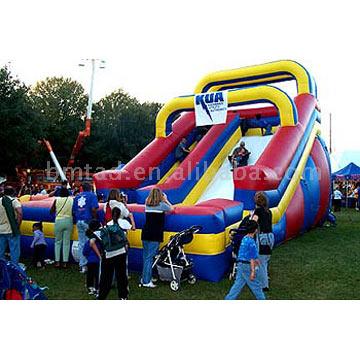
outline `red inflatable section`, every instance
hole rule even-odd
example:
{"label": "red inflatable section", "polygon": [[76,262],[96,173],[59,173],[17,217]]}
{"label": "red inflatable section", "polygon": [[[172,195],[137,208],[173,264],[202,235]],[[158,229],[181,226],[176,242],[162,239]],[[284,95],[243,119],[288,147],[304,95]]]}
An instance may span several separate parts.
{"label": "red inflatable section", "polygon": [[[234,172],[234,181],[235,187],[244,190],[268,190],[277,188],[281,180],[284,176],[293,158],[303,136],[316,105],[316,100],[312,95],[306,94],[302,94],[293,99],[298,112],[298,122],[296,126],[280,127],[275,134],[267,147],[267,150],[261,155],[256,164],[236,169]],[[286,149],[286,151],[279,151],[279,149]],[[257,181],[253,181],[255,176]]]}
{"label": "red inflatable section", "polygon": [[115,170],[109,170],[100,172],[94,175],[94,180],[98,189],[111,188],[137,188],[148,176],[153,168],[157,168],[166,157],[178,144],[182,138],[187,136],[191,132],[195,125],[195,121],[194,112],[184,114],[174,123],[172,133],[168,136],[164,138],[156,138],[124,167],[123,169],[117,171]]}
{"label": "red inflatable section", "polygon": [[[134,158],[121,170],[109,170],[100,172],[94,175],[94,180],[97,188],[102,189],[119,188],[123,189],[130,188],[138,188],[150,173],[152,169],[158,167],[159,165],[178,144],[182,138],[187,136],[195,127],[195,119],[194,112],[188,112],[181,115],[179,119],[175,121],[172,127],[172,133],[165,138],[156,138]],[[234,118],[238,113],[242,119],[249,119],[253,118],[259,113],[264,117],[273,117],[278,115],[278,110],[272,106],[270,107],[248,109],[232,110],[228,111],[229,117]]]}
{"label": "red inflatable section", "polygon": [[300,184],[299,184],[295,193],[286,211],[286,234],[285,239],[287,240],[296,236],[300,233],[302,226],[304,222],[304,198],[302,188]]}
{"label": "red inflatable section", "polygon": [[[277,116],[278,114],[276,107],[267,107],[263,108],[228,111],[226,124],[220,125],[214,125],[206,135],[202,141],[197,145],[195,151],[191,152],[177,169],[163,184],[158,186],[160,188],[164,190],[178,188],[181,184],[191,173],[220,135],[231,123],[238,114],[241,119],[253,119],[257,114],[261,114],[264,117]],[[145,189],[153,188],[150,186]]]}
{"label": "red inflatable section", "polygon": [[329,204],[330,191],[331,187],[330,180],[330,175],[329,177],[330,171],[329,166],[325,152],[318,139],[316,139],[311,152],[311,155],[316,167],[319,179],[320,187],[320,193],[319,210],[315,219],[314,225],[317,225],[323,219],[326,214]]}

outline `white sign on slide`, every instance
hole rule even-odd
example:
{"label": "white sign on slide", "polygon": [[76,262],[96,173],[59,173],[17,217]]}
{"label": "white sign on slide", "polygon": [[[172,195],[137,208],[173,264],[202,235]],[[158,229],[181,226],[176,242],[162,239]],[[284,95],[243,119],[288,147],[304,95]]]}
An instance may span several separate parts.
{"label": "white sign on slide", "polygon": [[226,123],[227,112],[228,104],[228,91],[220,91],[216,92],[204,93],[195,95],[194,100],[195,115],[196,121],[196,126],[201,126],[218,124],[222,124]]}

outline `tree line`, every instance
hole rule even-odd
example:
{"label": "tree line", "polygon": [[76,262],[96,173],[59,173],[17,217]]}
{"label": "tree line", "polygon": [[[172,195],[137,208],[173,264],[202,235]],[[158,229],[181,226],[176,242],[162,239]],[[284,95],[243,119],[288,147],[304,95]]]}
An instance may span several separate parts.
{"label": "tree line", "polygon": [[[51,77],[38,82],[32,87],[27,86],[12,74],[8,67],[4,66],[0,71],[0,143],[2,149],[0,159],[0,175],[15,175],[15,167],[44,169],[49,158],[49,154],[39,140],[44,138],[50,141],[61,165],[66,166],[79,131],[83,129],[85,125],[84,120],[88,98],[82,85],[76,81],[69,78],[59,77]],[[118,89],[93,104],[93,111],[90,137],[86,138],[83,147],[76,160],[76,166],[82,167],[88,164],[93,167],[99,167],[110,168],[117,165],[120,160],[123,164],[132,158],[153,139],[155,131],[155,118],[162,105],[158,103],[150,102],[141,103],[122,89]]]}

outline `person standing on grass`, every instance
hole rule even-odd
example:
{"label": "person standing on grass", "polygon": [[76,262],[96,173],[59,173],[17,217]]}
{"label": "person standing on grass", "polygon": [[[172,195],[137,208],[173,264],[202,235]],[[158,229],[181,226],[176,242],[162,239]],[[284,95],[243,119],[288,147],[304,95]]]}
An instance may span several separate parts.
{"label": "person standing on grass", "polygon": [[86,234],[89,239],[85,245],[83,251],[84,256],[87,258],[87,264],[86,285],[88,290],[88,294],[97,296],[99,288],[99,275],[101,256],[102,251],[101,238],[101,225],[100,221],[96,220],[91,220]]}
{"label": "person standing on grass", "polygon": [[15,190],[11,186],[5,187],[3,196],[0,200],[0,259],[5,259],[5,252],[9,246],[10,252],[11,261],[17,264],[19,262],[20,252],[20,228],[22,220],[22,207],[20,202],[15,196]]}
{"label": "person standing on grass", "polygon": [[360,183],[359,181],[356,185],[355,194],[356,192],[356,210],[359,211],[360,209]]}
{"label": "person standing on grass", "polygon": [[100,268],[100,279],[98,300],[102,300],[106,299],[110,291],[112,284],[115,275],[117,285],[118,297],[121,300],[127,300],[129,292],[128,285],[128,272],[127,263],[128,241],[124,232],[119,225],[118,222],[120,220],[121,212],[119,208],[115,207],[112,211],[112,220],[106,224],[106,225],[101,231],[101,243],[104,250]]}
{"label": "person standing on grass", "polygon": [[341,191],[340,191],[338,187],[334,189],[333,196],[333,200],[334,212],[339,212],[341,209],[341,203],[343,195]]}
{"label": "person standing on grass", "polygon": [[172,211],[172,206],[167,197],[159,188],[153,188],[146,200],[145,205],[145,210],[146,220],[141,237],[143,245],[143,267],[141,283],[142,287],[153,288],[157,286],[152,283],[152,270],[153,260],[157,252],[158,252],[160,243],[163,242],[163,238],[165,218],[165,212]]}
{"label": "person standing on grass", "polygon": [[269,277],[268,273],[269,267],[269,263],[271,255],[275,240],[272,228],[272,214],[268,207],[268,200],[264,192],[257,192],[254,199],[255,201],[255,210],[253,214],[252,219],[258,223],[259,227],[259,231],[257,235],[257,240],[259,255],[260,267],[259,272],[262,283],[263,291],[269,291]]}
{"label": "person standing on grass", "polygon": [[73,229],[73,218],[72,214],[73,202],[73,198],[69,196],[69,190],[65,187],[61,187],[58,193],[58,197],[54,200],[53,204],[50,210],[51,213],[55,213],[55,224],[54,228],[55,236],[55,244],[54,248],[55,252],[55,267],[60,268],[61,248],[62,246],[62,258],[63,262],[62,264],[63,268],[67,268],[68,260],[69,262],[70,246],[71,236]]}
{"label": "person standing on grass", "polygon": [[79,261],[80,273],[86,273],[87,269],[86,265],[87,263],[86,257],[83,254],[83,247],[87,240],[86,231],[88,229],[88,225],[91,220],[97,218],[97,210],[99,207],[97,197],[92,191],[91,185],[86,182],[82,184],[82,192],[76,195],[73,204],[72,212],[75,219],[78,233],[78,241]]}
{"label": "person standing on grass", "polygon": [[255,237],[258,229],[258,224],[253,220],[249,220],[247,227],[247,235],[242,239],[237,259],[237,269],[235,281],[225,299],[226,300],[236,300],[245,285],[247,285],[257,300],[265,300],[266,298],[264,294],[258,272],[259,258]]}

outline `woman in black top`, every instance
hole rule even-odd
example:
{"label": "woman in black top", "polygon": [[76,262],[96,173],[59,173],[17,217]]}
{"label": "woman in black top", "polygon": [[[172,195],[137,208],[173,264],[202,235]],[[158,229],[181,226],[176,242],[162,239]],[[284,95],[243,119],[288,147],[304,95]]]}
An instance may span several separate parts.
{"label": "woman in black top", "polygon": [[152,281],[152,270],[153,260],[159,248],[160,243],[163,241],[165,218],[165,212],[168,212],[172,210],[172,205],[168,200],[166,194],[163,193],[161,189],[155,187],[151,191],[146,200],[145,207],[146,221],[142,231],[141,237],[143,246],[143,269],[141,281],[141,286],[149,288],[153,288],[156,286]]}
{"label": "woman in black top", "polygon": [[255,203],[255,210],[252,219],[258,222],[259,228],[259,232],[257,236],[257,240],[259,248],[259,256],[260,264],[259,269],[260,277],[262,280],[262,286],[264,291],[269,291],[269,280],[268,273],[269,263],[273,246],[274,246],[274,235],[272,229],[272,214],[268,207],[268,200],[264,192],[257,192],[254,199]]}

